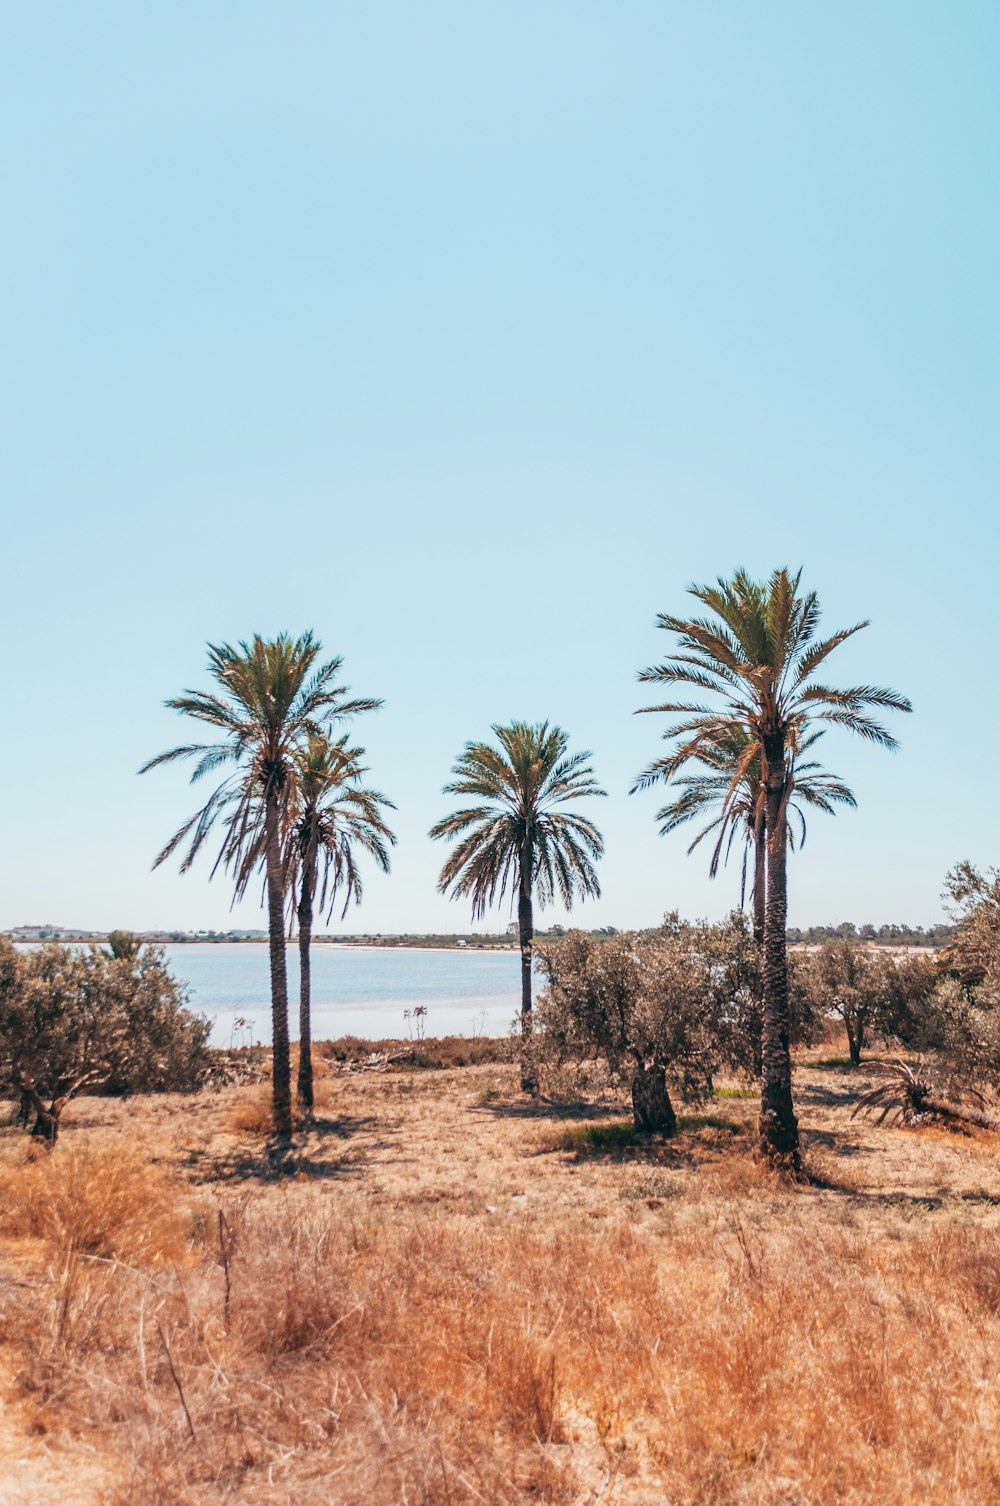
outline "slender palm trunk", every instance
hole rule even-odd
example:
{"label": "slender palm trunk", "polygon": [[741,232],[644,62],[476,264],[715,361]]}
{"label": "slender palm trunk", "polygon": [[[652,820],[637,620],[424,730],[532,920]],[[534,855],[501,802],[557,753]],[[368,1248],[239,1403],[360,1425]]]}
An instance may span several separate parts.
{"label": "slender palm trunk", "polygon": [[767,847],[766,828],[763,822],[755,837],[755,857],[754,880],[752,896],[753,916],[753,929],[754,939],[759,948],[763,948],[765,928],[766,902],[766,861]]}
{"label": "slender palm trunk", "polygon": [[314,1104],[313,1076],[311,1050],[311,990],[310,955],[313,913],[314,857],[307,854],[302,871],[300,896],[298,910],[300,981],[299,1022],[299,1060],[297,1086],[298,1097],[303,1106],[311,1112]]}
{"label": "slender palm trunk", "polygon": [[764,935],[761,1106],[759,1126],[761,1150],[797,1170],[799,1163],[799,1137],[792,1097],[787,960],[787,890],[786,867],[787,837],[784,796],[786,780],[784,738],[781,734],[765,739],[767,862],[766,903]]}
{"label": "slender palm trunk", "polygon": [[284,881],[279,832],[277,794],[269,782],[265,797],[265,855],[268,913],[272,1011],[272,1082],[274,1127],[277,1137],[286,1140],[291,1138],[292,1128],[286,952],[284,925]]}
{"label": "slender palm trunk", "polygon": [[538,1075],[533,1046],[532,991],[533,943],[533,910],[531,888],[531,858],[530,847],[526,841],[522,856],[518,901],[518,924],[521,961],[521,1090],[537,1097],[539,1090]]}

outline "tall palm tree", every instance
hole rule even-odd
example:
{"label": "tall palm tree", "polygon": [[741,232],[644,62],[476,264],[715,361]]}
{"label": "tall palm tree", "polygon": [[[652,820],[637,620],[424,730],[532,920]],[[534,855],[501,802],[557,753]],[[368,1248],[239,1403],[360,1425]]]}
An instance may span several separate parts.
{"label": "tall palm tree", "polygon": [[568,910],[575,895],[599,897],[600,891],[594,862],[603,855],[603,838],[591,821],[563,808],[583,798],[605,795],[587,762],[590,752],[568,753],[569,735],[556,725],[516,723],[491,729],[499,745],[470,741],[453,768],[454,779],[444,787],[444,793],[472,797],[477,803],[455,812],[431,828],[430,837],[457,841],[440,873],[439,892],[471,897],[474,919],[509,891],[517,900],[521,969],[521,1024],[526,1046],[522,1070],[523,1090],[537,1092],[537,1081],[530,1054],[534,903],[549,904],[557,893]]}
{"label": "tall palm tree", "polygon": [[[741,885],[741,908],[745,901],[749,854],[753,853],[753,875],[751,890],[754,938],[758,945],[763,945],[766,896],[766,842],[765,791],[760,775],[760,758],[745,766],[739,788],[730,796],[732,769],[745,752],[750,735],[742,728],[735,728],[714,748],[706,747],[696,758],[705,770],[674,779],[674,786],[682,792],[657,813],[661,835],[667,835],[695,818],[719,811],[699,832],[687,849],[689,854],[714,832],[717,836],[710,863],[710,875],[714,878],[722,861],[726,863],[738,834],[744,842]],[[837,776],[827,773],[816,760],[802,761],[800,756],[824,733],[816,732],[806,739],[797,755],[790,750],[786,756],[789,764],[788,812],[797,819],[798,837],[790,821],[788,828],[789,849],[803,845],[808,831],[803,805],[834,815],[837,803],[856,807],[856,796]]]}
{"label": "tall palm tree", "polygon": [[767,854],[760,1140],[766,1153],[793,1166],[798,1166],[798,1129],[792,1100],[786,952],[788,812],[795,781],[789,755],[804,742],[814,721],[839,725],[880,746],[893,749],[897,741],[871,714],[873,708],[910,712],[912,704],[898,692],[865,684],[840,690],[814,680],[815,673],[837,647],[869,624],[862,622],[821,639],[815,638],[821,612],[815,592],[800,593],[801,571],[775,570],[766,583],[755,582],[742,570],[712,586],[689,588],[711,615],[686,619],[660,614],[657,625],[680,639],[672,658],[639,674],[640,681],[689,687],[712,697],[711,705],[674,700],[642,710],[680,716],[663,734],[675,746],[643,772],[634,788],[673,780],[687,765],[713,753],[735,732],[747,734],[746,749],[732,762],[724,809],[735,803],[747,772],[757,760],[763,789]]}
{"label": "tall palm tree", "polygon": [[300,969],[300,1022],[298,1096],[303,1105],[311,1110],[314,1102],[311,1045],[311,977],[310,954],[314,907],[330,916],[339,896],[343,896],[342,918],[352,901],[360,903],[363,891],[362,875],[357,861],[359,852],[367,853],[384,873],[390,870],[389,848],[397,839],[383,819],[383,810],[396,808],[386,796],[362,786],[364,748],[348,746],[346,735],[335,742],[323,734],[311,734],[296,752],[296,792],[291,824],[289,857],[290,897],[297,914]]}
{"label": "tall palm tree", "polygon": [[185,873],[218,823],[222,825],[222,842],[211,874],[221,867],[233,876],[235,899],[242,896],[255,872],[264,867],[268,917],[272,1014],[274,1126],[278,1139],[287,1140],[292,1129],[284,911],[287,872],[285,836],[296,778],[295,748],[307,737],[321,735],[335,720],[382,704],[372,700],[347,700],[348,689],[336,681],[343,662],[339,657],[315,667],[322,647],[309,631],[295,639],[284,633],[271,640],[255,635],[249,643],[209,645],[209,673],[219,686],[218,692],[188,691],[164,704],[222,734],[218,742],[181,745],[148,761],[140,774],[165,763],[195,759],[192,782],[229,765],[236,765],[198,812],[182,825],[155,859],[156,868],[191,838],[180,866]]}

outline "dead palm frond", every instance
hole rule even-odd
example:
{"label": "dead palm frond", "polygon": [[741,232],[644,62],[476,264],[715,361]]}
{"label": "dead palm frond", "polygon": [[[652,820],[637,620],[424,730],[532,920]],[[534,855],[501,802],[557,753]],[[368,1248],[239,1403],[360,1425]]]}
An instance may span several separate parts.
{"label": "dead palm frond", "polygon": [[971,1125],[989,1130],[1000,1130],[1000,1116],[989,1112],[983,1095],[970,1087],[961,1089],[963,1102],[940,1096],[930,1081],[920,1073],[920,1061],[914,1068],[900,1059],[872,1064],[870,1070],[881,1080],[860,1097],[852,1112],[852,1119],[859,1114],[873,1116],[876,1124],[887,1123],[913,1125],[935,1117]]}

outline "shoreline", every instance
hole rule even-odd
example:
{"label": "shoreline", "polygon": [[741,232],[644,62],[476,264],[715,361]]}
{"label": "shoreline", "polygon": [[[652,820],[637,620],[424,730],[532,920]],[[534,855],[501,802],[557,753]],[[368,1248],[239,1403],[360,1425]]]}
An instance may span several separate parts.
{"label": "shoreline", "polygon": [[[483,953],[516,955],[519,950],[517,945],[452,946],[379,943],[357,943],[334,941],[314,938],[314,945],[322,949],[357,953],[382,952],[431,953],[473,955]],[[205,946],[210,947],[269,948],[267,938],[250,941],[199,939],[180,941],[155,937],[141,937],[142,944],[169,947]],[[108,937],[96,935],[92,937],[71,937],[64,941],[53,939],[56,945],[105,945]],[[49,944],[47,940],[11,938],[15,946],[36,946]],[[298,947],[297,937],[286,941],[286,951]]]}

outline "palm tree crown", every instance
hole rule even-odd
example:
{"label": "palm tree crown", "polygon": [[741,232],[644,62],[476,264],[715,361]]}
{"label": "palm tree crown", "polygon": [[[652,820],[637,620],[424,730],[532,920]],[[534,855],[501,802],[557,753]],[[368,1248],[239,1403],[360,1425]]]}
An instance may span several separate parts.
{"label": "palm tree crown", "polygon": [[309,874],[313,901],[320,912],[331,916],[339,894],[343,894],[342,919],[352,901],[359,904],[363,894],[362,874],[358,862],[358,852],[366,853],[384,873],[390,871],[389,849],[397,839],[384,820],[383,811],[396,808],[382,793],[362,787],[361,780],[368,771],[361,763],[365,749],[349,746],[346,735],[335,741],[322,734],[312,733],[296,754],[296,792],[289,847],[290,895],[293,906],[304,874]]}
{"label": "palm tree crown", "polygon": [[[747,732],[734,728],[731,735],[714,747],[707,747],[697,755],[697,763],[704,766],[703,771],[674,778],[673,785],[682,792],[657,812],[656,819],[661,822],[660,835],[668,835],[691,820],[718,811],[698,833],[687,849],[689,854],[714,832],[718,835],[710,863],[710,875],[715,878],[720,864],[726,862],[738,835],[744,840],[743,883],[745,893],[747,853],[764,831],[764,786],[760,776],[759,755],[748,764],[741,758],[749,740]],[[818,761],[788,757],[789,798],[788,813],[796,819],[798,836],[789,824],[789,847],[803,846],[808,831],[803,805],[831,814],[838,803],[856,808],[856,796],[842,780],[824,770]],[[739,786],[730,799],[733,765],[740,761],[745,769]],[[813,745],[822,732],[816,732],[806,739],[800,752]]]}
{"label": "palm tree crown", "polygon": [[866,739],[892,750],[898,745],[893,735],[870,714],[870,708],[912,711],[910,700],[893,690],[869,685],[838,689],[813,681],[813,676],[834,649],[870,624],[865,620],[815,642],[820,613],[816,592],[799,595],[800,571],[793,575],[784,568],[773,573],[766,585],[752,581],[744,571],[737,571],[730,582],[720,578],[715,587],[690,587],[690,593],[710,610],[717,620],[703,617],[686,620],[660,613],[657,626],[679,635],[679,651],[664,663],[641,671],[639,681],[688,687],[717,694],[723,704],[714,706],[671,701],[641,710],[681,715],[683,719],[665,730],[664,739],[677,743],[670,754],[650,764],[633,786],[641,789],[659,780],[669,782],[687,761],[716,753],[736,729],[748,733],[744,752],[733,763],[728,787],[731,799],[753,761],[761,759],[761,776],[766,784],[777,738],[784,750],[805,741],[809,724],[815,720],[841,725]]}
{"label": "palm tree crown", "polygon": [[455,897],[470,896],[476,919],[510,889],[515,895],[522,880],[544,906],[558,894],[568,909],[575,894],[598,897],[600,889],[594,862],[603,855],[603,841],[597,828],[587,818],[561,808],[584,797],[605,796],[587,762],[590,752],[568,753],[568,733],[545,722],[535,725],[519,723],[491,728],[500,746],[470,741],[453,769],[455,779],[444,787],[444,793],[472,797],[481,802],[457,811],[431,828],[432,838],[460,839],[441,870],[438,889]]}
{"label": "palm tree crown", "polygon": [[295,639],[285,633],[269,641],[257,635],[248,643],[209,645],[209,671],[220,687],[220,694],[188,690],[165,705],[221,732],[218,742],[181,745],[146,762],[140,773],[170,762],[196,759],[191,783],[229,764],[236,770],[219,784],[203,807],[180,827],[156,858],[154,868],[166,860],[190,837],[180,870],[187,871],[221,817],[225,833],[212,873],[222,866],[233,870],[238,899],[264,857],[266,805],[273,802],[285,827],[296,780],[296,747],[311,736],[320,737],[333,721],[382,705],[377,699],[348,699],[348,688],[335,682],[344,662],[339,656],[314,669],[322,645],[308,632]]}

